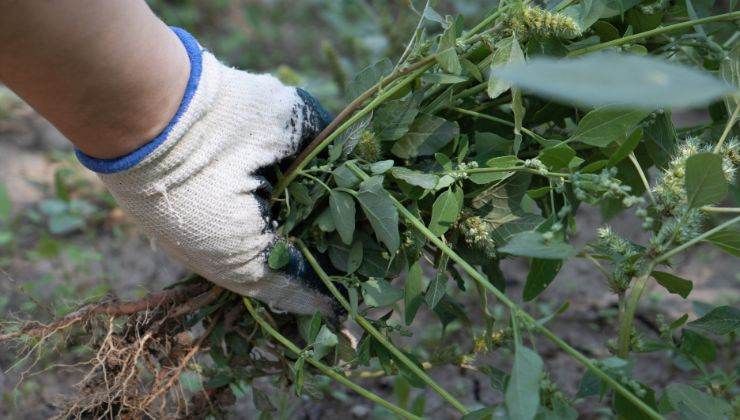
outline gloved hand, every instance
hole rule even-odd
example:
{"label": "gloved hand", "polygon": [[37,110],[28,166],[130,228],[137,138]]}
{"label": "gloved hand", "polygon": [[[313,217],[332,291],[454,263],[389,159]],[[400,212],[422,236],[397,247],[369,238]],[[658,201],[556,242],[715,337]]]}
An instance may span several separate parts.
{"label": "gloved hand", "polygon": [[116,159],[96,159],[77,151],[78,158],[87,167],[97,172],[119,204],[164,250],[213,283],[237,293],[259,299],[277,310],[309,315],[318,310],[327,315],[332,315],[332,299],[321,293],[306,279],[311,274],[299,252],[293,250],[291,263],[281,272],[270,270],[266,261],[272,247],[278,239],[267,215],[268,205],[257,193],[270,186],[257,172],[295,154],[306,140],[310,140],[329,123],[330,117],[312,97],[304,91],[285,86],[272,76],[252,74],[225,66],[211,54],[203,50],[191,35],[181,29],[174,29],[185,46],[191,61],[191,74],[180,108],[165,130],[153,140],[130,154]]}

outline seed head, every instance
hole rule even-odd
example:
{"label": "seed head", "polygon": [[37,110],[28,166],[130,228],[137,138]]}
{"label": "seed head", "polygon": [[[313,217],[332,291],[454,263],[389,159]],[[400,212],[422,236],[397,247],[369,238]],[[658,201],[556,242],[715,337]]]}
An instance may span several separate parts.
{"label": "seed head", "polygon": [[581,30],[577,23],[571,17],[561,14],[552,12],[536,7],[525,6],[522,10],[511,18],[509,24],[512,30],[518,35],[524,38],[529,36],[536,35],[544,37],[552,37],[569,39],[580,35]]}
{"label": "seed head", "polygon": [[376,162],[380,156],[380,146],[373,132],[369,130],[364,130],[359,141],[354,150],[354,154],[358,157],[368,162]]}

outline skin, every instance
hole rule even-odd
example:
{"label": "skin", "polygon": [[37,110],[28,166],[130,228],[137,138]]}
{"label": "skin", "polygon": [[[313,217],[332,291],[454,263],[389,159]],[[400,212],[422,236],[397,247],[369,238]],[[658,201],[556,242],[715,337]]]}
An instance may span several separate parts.
{"label": "skin", "polygon": [[174,115],[181,101],[190,72],[189,58],[179,39],[162,21],[157,18],[143,0],[0,0],[0,81],[12,90],[61,131],[71,142],[88,155],[99,158],[119,157],[135,150],[159,134]]}

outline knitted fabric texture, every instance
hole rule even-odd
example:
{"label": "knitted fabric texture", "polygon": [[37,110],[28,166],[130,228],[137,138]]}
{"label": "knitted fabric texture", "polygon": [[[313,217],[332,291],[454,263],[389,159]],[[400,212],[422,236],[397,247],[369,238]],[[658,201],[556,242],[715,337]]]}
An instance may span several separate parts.
{"label": "knitted fabric texture", "polygon": [[119,204],[161,248],[213,283],[240,294],[259,299],[277,310],[310,315],[317,310],[331,314],[331,300],[289,274],[272,270],[266,264],[267,253],[277,239],[266,215],[265,203],[254,194],[266,182],[254,172],[298,152],[303,131],[317,123],[296,89],[284,86],[272,76],[252,74],[224,66],[211,54],[205,51],[197,58],[202,59],[200,79],[187,107],[166,135],[166,139],[129,170],[98,174]]}

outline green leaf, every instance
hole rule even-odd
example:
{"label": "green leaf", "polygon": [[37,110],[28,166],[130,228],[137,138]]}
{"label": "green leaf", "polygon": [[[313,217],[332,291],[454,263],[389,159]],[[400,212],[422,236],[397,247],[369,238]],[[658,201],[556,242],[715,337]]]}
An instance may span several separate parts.
{"label": "green leaf", "polygon": [[[491,172],[487,173],[471,173],[468,178],[474,183],[482,185],[505,179],[512,175],[515,172]],[[505,169],[517,166],[521,161],[515,156],[512,155],[508,156],[504,156],[492,158],[486,161],[485,166],[489,168]]]}
{"label": "green leaf", "polygon": [[363,258],[364,249],[362,241],[357,238],[353,243],[351,247],[348,255],[347,264],[347,273],[351,274],[358,270],[362,264]]}
{"label": "green leaf", "polygon": [[453,97],[455,86],[449,86],[445,91],[438,95],[423,107],[422,107],[419,114],[426,114],[431,115],[436,113],[440,110],[448,107],[452,105]]}
{"label": "green leaf", "polygon": [[569,244],[555,240],[545,243],[540,233],[529,231],[514,234],[504,246],[499,248],[500,252],[514,255],[544,259],[553,259],[560,260],[569,258],[576,254],[577,250]]}
{"label": "green leaf", "polygon": [[580,417],[578,411],[574,408],[562,397],[556,397],[551,400],[552,407],[551,409],[545,406],[541,407],[541,411],[536,418],[538,420],[576,420]]}
{"label": "green leaf", "polygon": [[389,59],[385,58],[361,70],[354,78],[347,88],[346,96],[350,101],[355,99],[392,71],[393,65]]}
{"label": "green leaf", "polygon": [[448,189],[439,195],[435,201],[432,208],[432,214],[428,229],[438,236],[443,235],[455,222],[461,210],[458,199],[452,189]]}
{"label": "green leaf", "polygon": [[433,280],[429,284],[425,294],[425,298],[427,305],[432,311],[444,296],[446,292],[447,278],[446,274],[443,272],[437,272]]}
{"label": "green leaf", "polygon": [[310,196],[308,189],[304,184],[298,183],[293,183],[288,187],[291,197],[297,202],[303,205],[309,206],[313,204],[313,200]]}
{"label": "green leaf", "polygon": [[398,406],[404,408],[408,406],[408,402],[410,394],[410,386],[408,381],[402,376],[397,376],[395,380],[393,389],[396,402]]}
{"label": "green leaf", "polygon": [[575,132],[569,140],[574,140],[594,146],[599,147],[605,147],[617,139],[625,136],[630,129],[646,117],[649,112],[638,110],[626,110],[612,105],[608,105],[593,110],[586,114],[581,120]]}
{"label": "green leaf", "polygon": [[375,176],[364,181],[360,184],[360,188],[357,198],[361,205],[377,237],[387,248],[393,255],[400,245],[400,238],[398,226],[398,213],[388,193],[382,186],[383,178],[379,176]]}
{"label": "green leaf", "polygon": [[12,203],[9,195],[5,186],[0,183],[0,223],[9,223],[11,214],[12,207]]}
{"label": "green leaf", "polygon": [[506,388],[505,397],[505,403],[510,418],[521,420],[530,420],[535,418],[539,405],[540,383],[540,378],[542,374],[543,363],[539,355],[525,346],[517,345],[515,351],[514,362],[509,382]]}
{"label": "green leaf", "polygon": [[368,306],[375,307],[382,307],[392,305],[403,297],[403,291],[392,286],[391,286],[389,282],[383,279],[372,278],[360,284],[364,301]]}
{"label": "green leaf", "polygon": [[688,158],[686,164],[685,182],[684,184],[687,195],[687,204],[690,208],[694,208],[717,203],[723,199],[727,193],[728,187],[722,168],[722,158],[717,154],[705,152],[697,154]]}
{"label": "green leaf", "polygon": [[420,306],[423,301],[422,294],[422,270],[419,261],[415,261],[409,268],[404,287],[404,316],[406,325],[411,325]]}
{"label": "green leaf", "polygon": [[393,141],[399,139],[406,133],[416,117],[419,111],[418,106],[418,101],[412,98],[407,100],[396,100],[386,102],[375,110],[372,122],[375,135],[378,140],[383,141]]}
{"label": "green leaf", "polygon": [[544,291],[554,279],[562,266],[562,261],[560,260],[533,258],[523,291],[523,297],[524,301],[531,301]]}
{"label": "green leaf", "polygon": [[680,347],[681,351],[706,363],[712,363],[716,358],[716,347],[713,341],[708,338],[689,329],[683,329]]}
{"label": "green leaf", "polygon": [[574,59],[557,59],[537,57],[526,63],[511,64],[494,70],[494,75],[524,89],[545,97],[585,106],[619,105],[651,110],[662,107],[669,108],[683,108],[704,105],[731,92],[731,87],[707,73],[652,57],[645,57],[608,53],[601,53]]}
{"label": "green leaf", "polygon": [[336,228],[332,216],[330,208],[325,208],[319,215],[316,219],[315,223],[322,231],[327,232],[333,232]]}
{"label": "green leaf", "polygon": [[451,74],[458,75],[462,72],[462,68],[455,48],[456,46],[457,25],[449,25],[441,37],[435,59],[444,71]]}
{"label": "green leaf", "polygon": [[436,175],[416,171],[403,167],[393,167],[390,172],[394,178],[404,181],[408,184],[426,189],[434,189],[440,178]]}
{"label": "green leaf", "polygon": [[425,19],[439,23],[444,27],[446,27],[447,23],[443,17],[435,10],[433,8],[430,4],[431,2],[427,1],[426,5],[422,13],[422,14]]}
{"label": "green leaf", "polygon": [[564,144],[561,144],[556,146],[547,148],[541,151],[538,157],[539,160],[549,168],[553,170],[556,170],[567,167],[570,162],[576,155],[576,151]]}
{"label": "green leaf", "polygon": [[320,330],[315,339],[313,348],[314,352],[314,357],[318,360],[322,359],[325,356],[338,344],[338,340],[337,336],[326,327],[326,325],[322,325]]}
{"label": "green leaf", "polygon": [[[622,396],[622,395],[615,392],[613,404],[619,419],[640,420],[651,420],[654,418],[647,415],[637,406]],[[640,397],[639,398],[652,408],[657,408],[657,404],[655,398],[655,393],[653,389],[641,383],[637,382],[644,392],[644,396]]]}
{"label": "green leaf", "polygon": [[[440,73],[427,73],[420,78],[424,81],[428,83],[451,84],[455,84],[463,82],[469,80],[467,77],[450,74]],[[429,113],[433,113],[435,111],[431,111],[425,108],[424,110]]]}
{"label": "green leaf", "polygon": [[392,168],[394,164],[394,160],[384,160],[382,161],[375,162],[370,165],[370,170],[373,175],[378,175],[382,174],[386,172]]}
{"label": "green leaf", "polygon": [[64,235],[84,228],[86,224],[84,219],[78,216],[69,214],[57,214],[59,215],[54,215],[49,218],[48,223],[49,232],[56,235]]}
{"label": "green leaf", "polygon": [[203,384],[201,376],[199,373],[192,371],[183,371],[179,376],[179,380],[185,390],[194,393],[199,392],[203,390]]}
{"label": "green leaf", "polygon": [[320,312],[316,311],[309,320],[308,325],[308,329],[306,333],[306,339],[308,343],[312,343],[315,341],[318,334],[321,328],[322,324],[322,318]]}
{"label": "green leaf", "polygon": [[423,114],[416,119],[409,129],[407,133],[394,144],[391,149],[392,153],[401,158],[407,159],[419,156],[427,156],[432,155],[447,144],[459,134],[459,129],[457,125],[442,118],[427,114]]}
{"label": "green leaf", "polygon": [[498,77],[497,70],[511,64],[518,64],[524,62],[524,56],[516,36],[512,35],[511,37],[505,38],[496,43],[491,63],[489,78],[487,86],[487,94],[491,99],[495,99],[507,90],[511,88],[511,84],[505,79]]}
{"label": "green leaf", "polygon": [[670,112],[666,111],[658,111],[655,116],[648,119],[644,129],[645,145],[649,157],[654,161],[656,166],[663,167],[669,162],[676,151],[676,135],[675,128],[672,121]]}
{"label": "green leaf", "polygon": [[361,180],[355,173],[346,166],[346,164],[342,164],[336,168],[333,172],[333,177],[338,187],[351,189],[354,188],[360,184]]}
{"label": "green leaf", "polygon": [[635,129],[631,135],[627,137],[625,141],[621,142],[618,149],[610,156],[608,161],[607,166],[614,166],[620,162],[627,157],[632,153],[639,143],[642,138],[643,132],[641,129]]}
{"label": "green leaf", "polygon": [[337,231],[343,242],[348,245],[352,243],[355,226],[355,215],[356,211],[354,199],[350,194],[341,191],[331,190],[329,200],[330,210],[333,221]]}
{"label": "green leaf", "polygon": [[606,2],[602,0],[582,0],[577,3],[567,7],[561,13],[572,18],[577,22],[580,28],[584,31],[593,25],[598,19],[602,18],[606,9]]}
{"label": "green leaf", "polygon": [[473,77],[477,82],[482,83],[483,81],[483,77],[477,65],[469,60],[462,57],[461,62],[462,66],[469,76]]}
{"label": "green leaf", "polygon": [[689,322],[687,326],[719,335],[723,335],[737,330],[740,326],[740,309],[728,306],[720,306],[715,308],[699,319]]}
{"label": "green leaf", "polygon": [[305,364],[305,357],[299,357],[296,361],[294,365],[295,379],[295,384],[294,384],[296,396],[300,396],[302,388],[304,381],[304,370],[303,368]]}
{"label": "green leaf", "polygon": [[39,203],[39,209],[44,215],[49,216],[59,215],[64,214],[69,211],[69,204],[65,201],[58,199],[46,199]]}
{"label": "green leaf", "polygon": [[660,271],[654,271],[650,273],[662,287],[666,288],[671,293],[679,295],[685,299],[690,293],[693,287],[693,283],[690,281],[669,273]]}
{"label": "green leaf", "polygon": [[285,241],[278,241],[272,249],[268,258],[268,263],[269,267],[275,270],[280,269],[284,267],[288,264],[290,260],[290,256],[289,252],[288,247]]}
{"label": "green leaf", "polygon": [[732,407],[724,401],[706,394],[688,385],[679,383],[671,383],[666,389],[663,397],[671,408],[679,413],[680,418],[687,420],[714,420],[732,417]]}
{"label": "green leaf", "polygon": [[740,257],[740,230],[731,228],[727,228],[713,234],[706,238],[705,241],[710,243],[737,257]]}
{"label": "green leaf", "polygon": [[423,417],[425,409],[426,401],[426,396],[424,393],[420,393],[420,394],[416,396],[412,402],[412,406],[410,411],[414,414],[420,417]]}

